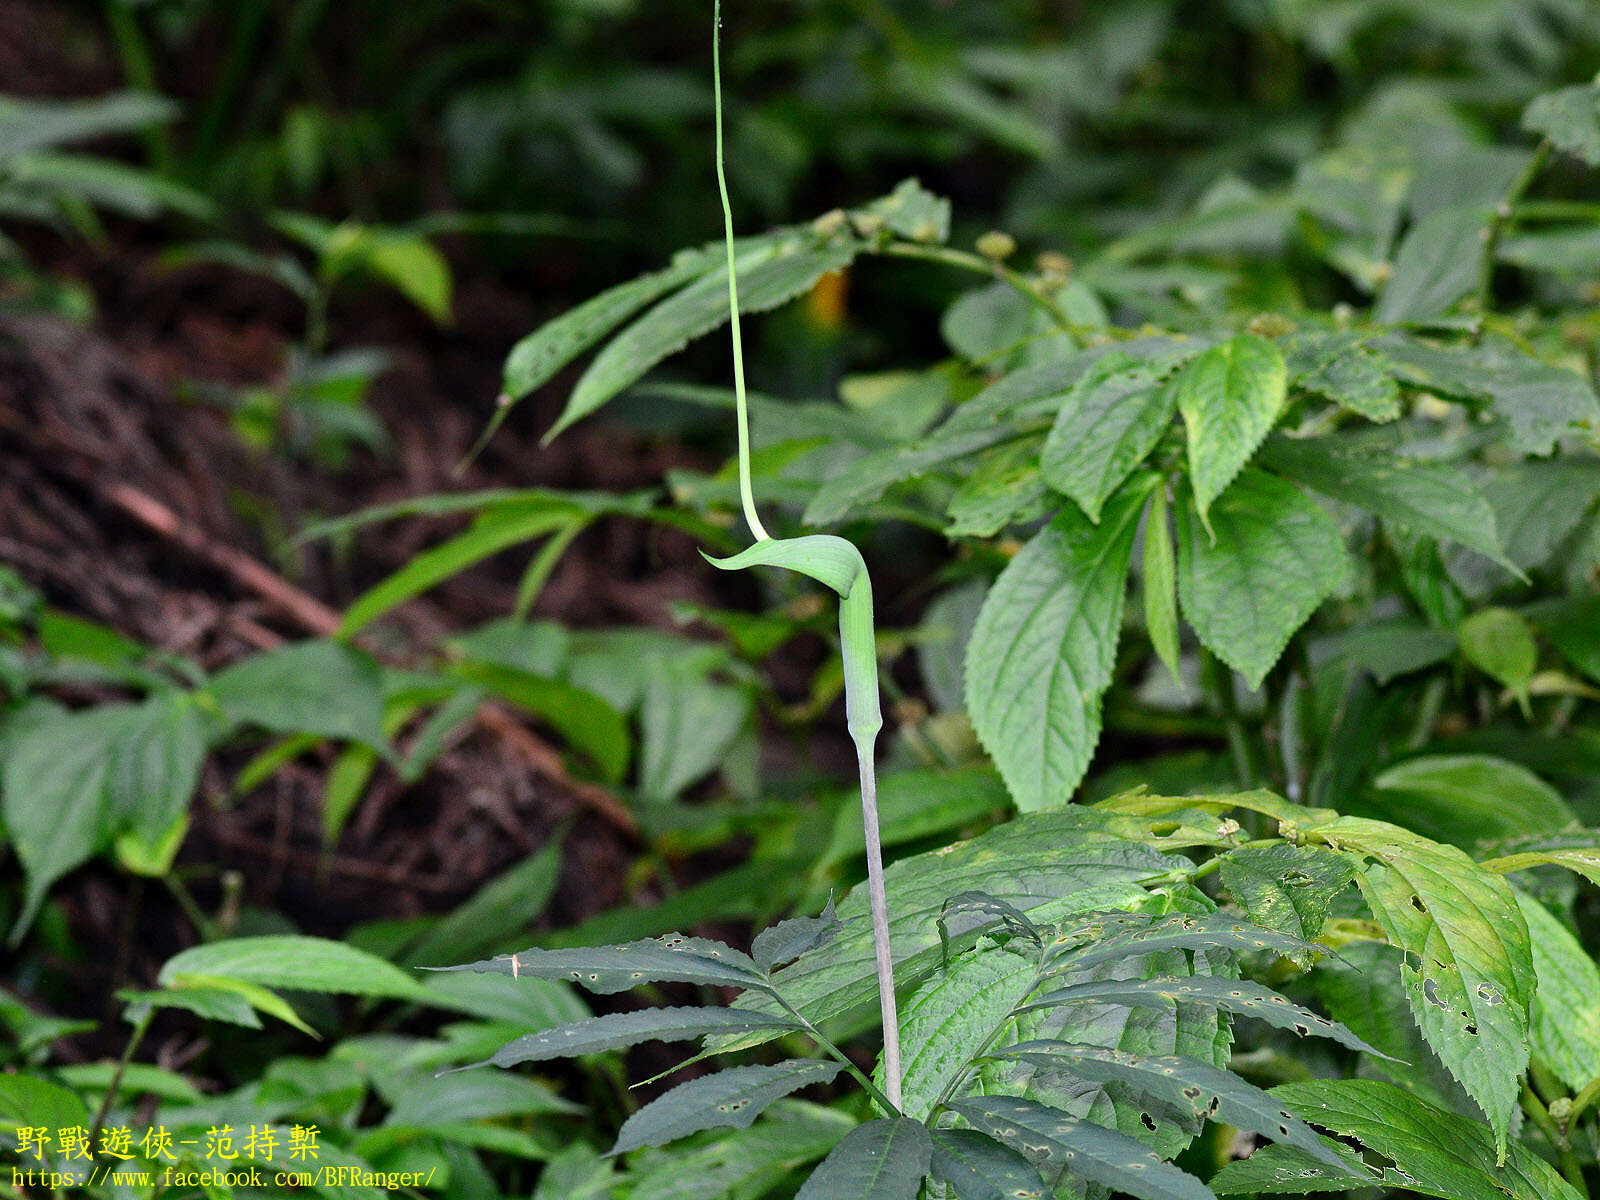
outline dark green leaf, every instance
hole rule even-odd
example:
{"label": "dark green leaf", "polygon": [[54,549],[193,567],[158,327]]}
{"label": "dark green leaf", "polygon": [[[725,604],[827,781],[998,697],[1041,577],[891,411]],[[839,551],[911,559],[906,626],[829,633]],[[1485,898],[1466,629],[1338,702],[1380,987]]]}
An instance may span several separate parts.
{"label": "dark green leaf", "polygon": [[741,988],[766,988],[765,977],[749,958],[721,942],[675,934],[613,946],[545,950],[534,948],[473,963],[437,969],[454,971],[467,970],[571,981],[597,994],[613,994],[654,982],[677,982]]}
{"label": "dark green leaf", "polygon": [[675,1088],[637,1111],[625,1121],[610,1153],[614,1155],[649,1146],[662,1145],[701,1130],[727,1126],[747,1129],[759,1114],[774,1101],[807,1086],[830,1081],[843,1068],[839,1063],[821,1060],[790,1060],[776,1065],[739,1067],[693,1079]]}
{"label": "dark green leaf", "polygon": [[645,1041],[688,1041],[714,1034],[740,1033],[758,1029],[792,1030],[802,1027],[791,1018],[720,1008],[676,1008],[670,1007],[609,1014],[593,1017],[517,1038],[499,1049],[490,1059],[469,1065],[509,1067],[524,1063],[570,1057],[629,1047]]}
{"label": "dark green leaf", "polygon": [[1385,357],[1368,347],[1360,336],[1350,333],[1316,333],[1298,336],[1291,341],[1288,353],[1289,383],[1326,398],[1375,422],[1390,422],[1400,415],[1399,389]]}
{"label": "dark green leaf", "polygon": [[796,1200],[916,1200],[931,1162],[932,1145],[927,1128],[919,1121],[902,1118],[871,1120],[854,1129],[834,1148],[796,1194]]}
{"label": "dark green leaf", "polygon": [[1600,1075],[1600,970],[1571,930],[1532,897],[1519,893],[1517,899],[1528,926],[1538,986],[1531,1007],[1531,1041],[1534,1055],[1576,1093]]}
{"label": "dark green leaf", "polygon": [[1187,364],[1172,381],[1187,430],[1189,472],[1197,507],[1203,521],[1208,517],[1211,504],[1234,480],[1272,428],[1286,400],[1287,370],[1283,355],[1274,343],[1251,334],[1242,334],[1207,351]]}
{"label": "dark green leaf", "polygon": [[[1224,886],[1257,925],[1310,942],[1318,936],[1333,900],[1349,886],[1355,875],[1355,866],[1345,857],[1319,847],[1277,843],[1239,848],[1224,856],[1220,874]],[[1310,961],[1297,954],[1305,966]]]}
{"label": "dark green leaf", "polygon": [[1384,323],[1420,322],[1443,315],[1471,292],[1477,283],[1489,214],[1474,206],[1455,206],[1438,209],[1422,219],[1404,236],[1395,258],[1393,273],[1373,310],[1374,320]]}
{"label": "dark green leaf", "polygon": [[244,659],[214,676],[208,689],[227,718],[234,723],[254,725],[281,734],[307,734],[359,742],[380,750],[385,746],[382,730],[382,674],[368,655],[334,642],[313,641],[299,643]]}
{"label": "dark green leaf", "polygon": [[1177,602],[1176,557],[1169,525],[1166,486],[1163,481],[1153,491],[1144,532],[1142,583],[1146,627],[1153,649],[1181,688],[1179,632]]}
{"label": "dark green leaf", "polygon": [[1577,818],[1558,792],[1523,766],[1489,755],[1425,755],[1402,761],[1378,774],[1371,783],[1370,799],[1383,815],[1390,816],[1426,835],[1471,849],[1475,844],[1500,838],[1559,831],[1575,824]]}
{"label": "dark green leaf", "polygon": [[791,918],[764,930],[756,936],[752,944],[751,957],[763,971],[786,965],[804,955],[825,946],[835,938],[843,927],[837,916],[832,895],[820,916]]}
{"label": "dark green leaf", "polygon": [[1460,623],[1457,633],[1463,656],[1471,663],[1525,700],[1529,682],[1537,668],[1538,650],[1526,618],[1505,608],[1490,607],[1473,614]]}
{"label": "dark green leaf", "polygon": [[931,1176],[945,1184],[958,1200],[1045,1200],[1050,1191],[1036,1168],[1022,1154],[976,1130],[936,1129],[931,1131],[932,1143]]}
{"label": "dark green leaf", "polygon": [[1268,952],[1282,956],[1313,952],[1318,948],[1300,937],[1252,925],[1226,913],[1196,914],[1177,912],[1152,917],[1144,914],[1102,913],[1066,926],[1054,946],[1047,946],[1045,964],[1052,975],[1081,970],[1120,958],[1153,954],[1169,950],[1225,949],[1238,953]]}

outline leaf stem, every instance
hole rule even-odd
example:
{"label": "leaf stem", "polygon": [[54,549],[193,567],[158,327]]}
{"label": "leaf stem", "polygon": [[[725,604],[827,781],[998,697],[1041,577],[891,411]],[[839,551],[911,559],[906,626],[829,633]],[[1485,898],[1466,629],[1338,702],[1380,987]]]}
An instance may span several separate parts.
{"label": "leaf stem", "polygon": [[154,1007],[147,1009],[137,1021],[107,1086],[105,1094],[95,1114],[89,1134],[88,1145],[92,1147],[98,1145],[101,1132],[120,1088],[122,1080],[153,1019]]}
{"label": "leaf stem", "polygon": [[1587,1198],[1591,1195],[1582,1171],[1582,1166],[1565,1134],[1559,1128],[1546,1107],[1528,1083],[1524,1081],[1522,1088],[1522,1107],[1534,1124],[1550,1143],[1557,1154],[1563,1176],[1568,1180],[1580,1195]]}
{"label": "leaf stem", "polygon": [[1472,339],[1475,343],[1480,339],[1484,330],[1484,323],[1492,304],[1492,288],[1494,267],[1499,245],[1505,231],[1515,218],[1517,204],[1547,164],[1553,149],[1551,141],[1547,138],[1542,140],[1524,168],[1497,205],[1485,232],[1483,252],[1480,262],[1477,290],[1478,312]]}
{"label": "leaf stem", "polygon": [[902,1115],[898,1096],[893,1101],[833,1042],[782,996],[774,985],[771,993],[781,1006],[797,1021],[803,1026],[803,1031],[843,1065],[887,1112],[896,1115]]}
{"label": "leaf stem", "polygon": [[713,58],[716,172],[723,214],[727,262],[738,446],[739,485],[742,508],[753,537],[759,542],[770,539],[756,509],[751,476],[749,421],[742,348],[742,336],[738,298],[731,205],[726,181],[720,58],[721,0],[714,0]]}
{"label": "leaf stem", "polygon": [[1098,331],[1072,322],[1052,297],[1015,270],[976,254],[949,247],[926,245],[914,242],[890,241],[877,248],[877,252],[890,256],[917,259],[956,267],[1000,279],[1048,314],[1058,328],[1071,336],[1080,345],[1084,345]]}

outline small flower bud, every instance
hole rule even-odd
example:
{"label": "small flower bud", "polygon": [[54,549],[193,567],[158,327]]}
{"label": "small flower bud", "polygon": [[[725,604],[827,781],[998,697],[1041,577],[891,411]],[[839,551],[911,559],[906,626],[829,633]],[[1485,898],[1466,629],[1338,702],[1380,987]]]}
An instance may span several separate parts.
{"label": "small flower bud", "polygon": [[976,244],[977,252],[983,257],[997,263],[1002,262],[1017,251],[1017,243],[1012,236],[1002,231],[992,230],[978,238]]}
{"label": "small flower bud", "polygon": [[817,237],[825,240],[831,238],[844,228],[847,221],[847,217],[843,209],[835,208],[815,219],[812,223],[812,230]]}

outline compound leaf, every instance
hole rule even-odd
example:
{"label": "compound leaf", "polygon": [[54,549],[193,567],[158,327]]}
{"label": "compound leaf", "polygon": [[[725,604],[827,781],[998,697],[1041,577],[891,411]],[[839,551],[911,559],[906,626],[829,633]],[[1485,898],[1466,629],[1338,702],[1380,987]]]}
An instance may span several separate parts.
{"label": "compound leaf", "polygon": [[902,1117],[873,1120],[856,1127],[836,1145],[796,1194],[796,1200],[916,1200],[930,1165],[933,1146],[927,1129],[921,1122]]}
{"label": "compound leaf", "polygon": [[746,1129],[770,1103],[804,1087],[830,1081],[843,1068],[839,1063],[822,1060],[790,1060],[771,1066],[743,1066],[696,1078],[676,1087],[632,1114],[624,1123],[610,1154],[616,1155],[644,1147],[662,1145],[701,1130],[725,1126]]}
{"label": "compound leaf", "polygon": [[1072,498],[1094,522],[1098,522],[1104,502],[1154,447],[1170,423],[1177,404],[1177,392],[1161,382],[1171,365],[1160,361],[1140,360],[1116,351],[1099,360],[1070,390],[1044,443],[1039,467],[1050,486]]}

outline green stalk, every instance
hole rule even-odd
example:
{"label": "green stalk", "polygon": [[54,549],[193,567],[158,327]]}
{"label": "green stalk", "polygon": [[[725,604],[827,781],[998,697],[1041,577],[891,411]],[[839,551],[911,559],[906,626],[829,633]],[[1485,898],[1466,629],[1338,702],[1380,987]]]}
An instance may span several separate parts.
{"label": "green stalk", "polygon": [[899,1112],[902,1101],[899,1032],[876,793],[875,746],[882,724],[871,580],[858,550],[844,539],[820,535],[777,541],[770,538],[756,511],[751,475],[748,409],[743,364],[732,214],[725,173],[720,67],[720,0],[714,0],[713,54],[717,176],[724,218],[734,375],[741,503],[756,545],[716,565],[733,570],[749,565],[778,565],[801,571],[831,586],[840,596],[839,625],[848,729],[857,752],[872,925],[883,1034],[884,1095],[890,1111]]}

